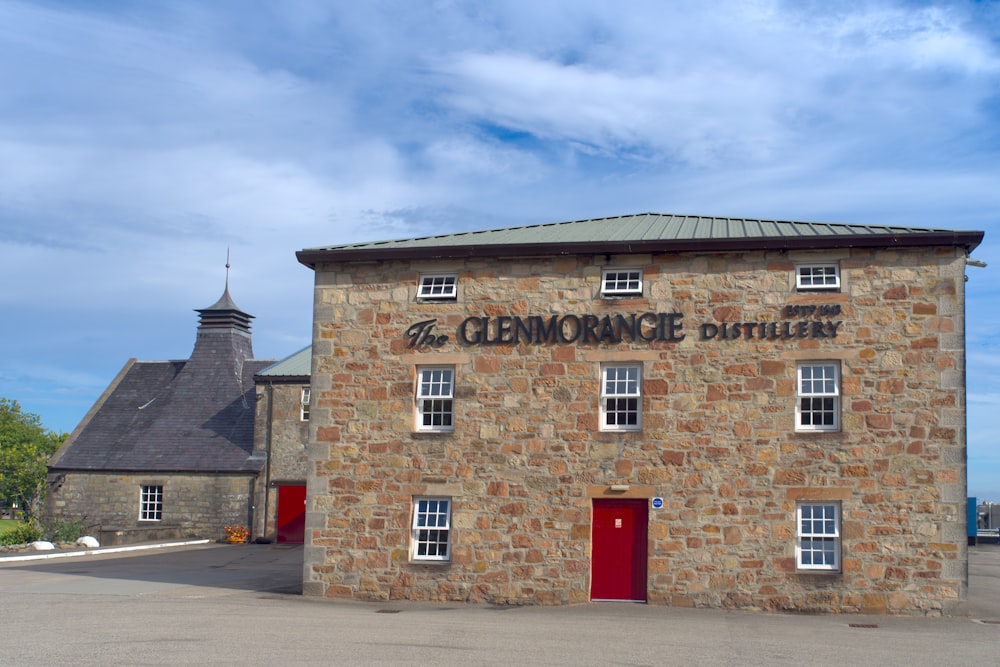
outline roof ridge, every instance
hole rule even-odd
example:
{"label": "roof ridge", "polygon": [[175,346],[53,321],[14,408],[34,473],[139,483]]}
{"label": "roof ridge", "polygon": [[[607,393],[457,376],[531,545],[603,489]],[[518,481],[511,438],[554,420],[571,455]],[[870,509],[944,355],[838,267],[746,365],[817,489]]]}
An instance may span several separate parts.
{"label": "roof ridge", "polygon": [[873,225],[869,223],[854,223],[835,221],[807,220],[795,220],[787,218],[769,218],[663,213],[648,211],[643,213],[585,218],[563,221],[538,223],[453,232],[442,234],[431,234],[419,236],[371,241],[363,241],[328,247],[347,248],[359,246],[375,247],[386,244],[394,244],[437,239],[457,238],[497,232],[512,232],[536,229],[552,228],[583,223],[594,223],[613,220],[636,219],[647,217],[675,219],[694,222],[713,221],[765,223],[784,225],[809,225],[864,230],[869,233],[876,233],[875,229],[888,229],[915,230],[931,232],[938,231],[956,231],[951,229],[936,227],[911,227],[900,225]]}
{"label": "roof ridge", "polygon": [[643,213],[456,232],[399,239],[325,246],[302,250],[297,253],[300,262],[314,268],[317,261],[342,261],[354,259],[385,259],[389,257],[431,258],[492,255],[505,252],[518,254],[594,252],[610,253],[657,252],[701,249],[717,251],[757,247],[773,249],[836,247],[860,245],[873,246],[942,245],[961,246],[971,251],[981,242],[983,233],[978,231],[860,223],[799,221],[784,219],[668,214],[648,212]]}

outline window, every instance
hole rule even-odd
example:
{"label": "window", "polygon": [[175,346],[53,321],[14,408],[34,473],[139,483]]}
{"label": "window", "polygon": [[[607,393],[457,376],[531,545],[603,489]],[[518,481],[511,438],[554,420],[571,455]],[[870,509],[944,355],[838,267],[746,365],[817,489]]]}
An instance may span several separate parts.
{"label": "window", "polygon": [[417,294],[418,298],[424,299],[447,300],[455,300],[457,297],[457,275],[453,274],[447,274],[445,275],[427,275],[421,276]]}
{"label": "window", "polygon": [[309,421],[310,415],[311,392],[310,388],[303,388],[301,391],[301,413],[300,415],[301,421]]}
{"label": "window", "polygon": [[415,560],[438,561],[447,561],[450,557],[450,521],[451,503],[450,499],[436,498],[415,498],[413,515],[411,545],[411,558]]}
{"label": "window", "polygon": [[139,521],[158,521],[162,520],[163,503],[163,487],[159,485],[141,485],[140,508]]}
{"label": "window", "polygon": [[416,396],[417,408],[417,431],[425,431],[449,432],[454,430],[453,420],[454,402],[454,369],[449,367],[418,368],[418,383]]}
{"label": "window", "polygon": [[610,365],[602,367],[601,414],[602,430],[619,431],[635,431],[641,429],[641,413],[640,409],[641,393],[640,389],[641,369],[639,365]]}
{"label": "window", "polygon": [[840,506],[836,503],[819,503],[806,501],[797,504],[796,564],[798,569],[807,570],[840,571]]}
{"label": "window", "polygon": [[601,291],[602,295],[642,295],[642,271],[637,269],[606,269],[602,271],[602,282]]}
{"label": "window", "polygon": [[816,363],[800,364],[797,369],[797,385],[796,430],[805,431],[835,431],[840,429],[840,371],[838,363]]}
{"label": "window", "polygon": [[801,290],[838,290],[840,286],[840,279],[839,266],[834,264],[826,265],[800,265],[796,267],[796,289]]}

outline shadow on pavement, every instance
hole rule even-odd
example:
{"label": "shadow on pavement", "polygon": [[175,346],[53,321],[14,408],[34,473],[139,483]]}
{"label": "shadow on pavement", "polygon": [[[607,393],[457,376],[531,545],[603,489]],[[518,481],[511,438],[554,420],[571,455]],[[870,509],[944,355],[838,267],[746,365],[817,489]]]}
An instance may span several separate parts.
{"label": "shadow on pavement", "polygon": [[119,581],[140,581],[176,586],[197,586],[279,594],[301,594],[303,551],[302,545],[261,545],[255,544],[225,545],[215,544],[202,546],[167,548],[162,550],[90,555],[59,559],[4,564],[0,571],[19,570],[48,574],[96,578]]}

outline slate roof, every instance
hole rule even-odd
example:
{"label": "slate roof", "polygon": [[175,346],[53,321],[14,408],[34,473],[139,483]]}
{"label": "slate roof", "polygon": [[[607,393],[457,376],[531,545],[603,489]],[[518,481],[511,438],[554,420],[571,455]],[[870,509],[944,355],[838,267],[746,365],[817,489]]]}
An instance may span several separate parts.
{"label": "slate roof", "polygon": [[206,322],[205,313],[213,309],[199,310],[203,317],[191,359],[184,361],[129,361],[88,414],[50,461],[49,470],[178,472],[235,472],[260,470],[264,459],[252,457],[255,407],[254,374],[271,364],[273,360],[253,360],[250,334],[241,330],[240,323],[250,317],[234,308],[233,326],[222,327],[217,313]]}
{"label": "slate roof", "polygon": [[711,217],[646,213],[640,214],[386,241],[329,246],[302,250],[297,253],[298,260],[311,268],[322,262],[417,258],[429,259],[480,256],[522,256],[548,254],[672,252],[691,250],[798,249],[857,247],[931,246],[935,245],[964,246],[970,251],[982,241],[983,232],[900,226],[889,226]]}

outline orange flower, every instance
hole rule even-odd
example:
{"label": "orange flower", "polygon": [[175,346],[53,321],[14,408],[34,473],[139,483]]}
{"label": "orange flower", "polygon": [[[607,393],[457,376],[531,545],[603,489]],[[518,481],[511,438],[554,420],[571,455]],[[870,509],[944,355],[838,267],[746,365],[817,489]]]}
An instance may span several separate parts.
{"label": "orange flower", "polygon": [[249,532],[247,528],[241,525],[232,525],[230,526],[224,526],[224,531],[228,539],[231,541],[241,542],[246,540],[249,534]]}

